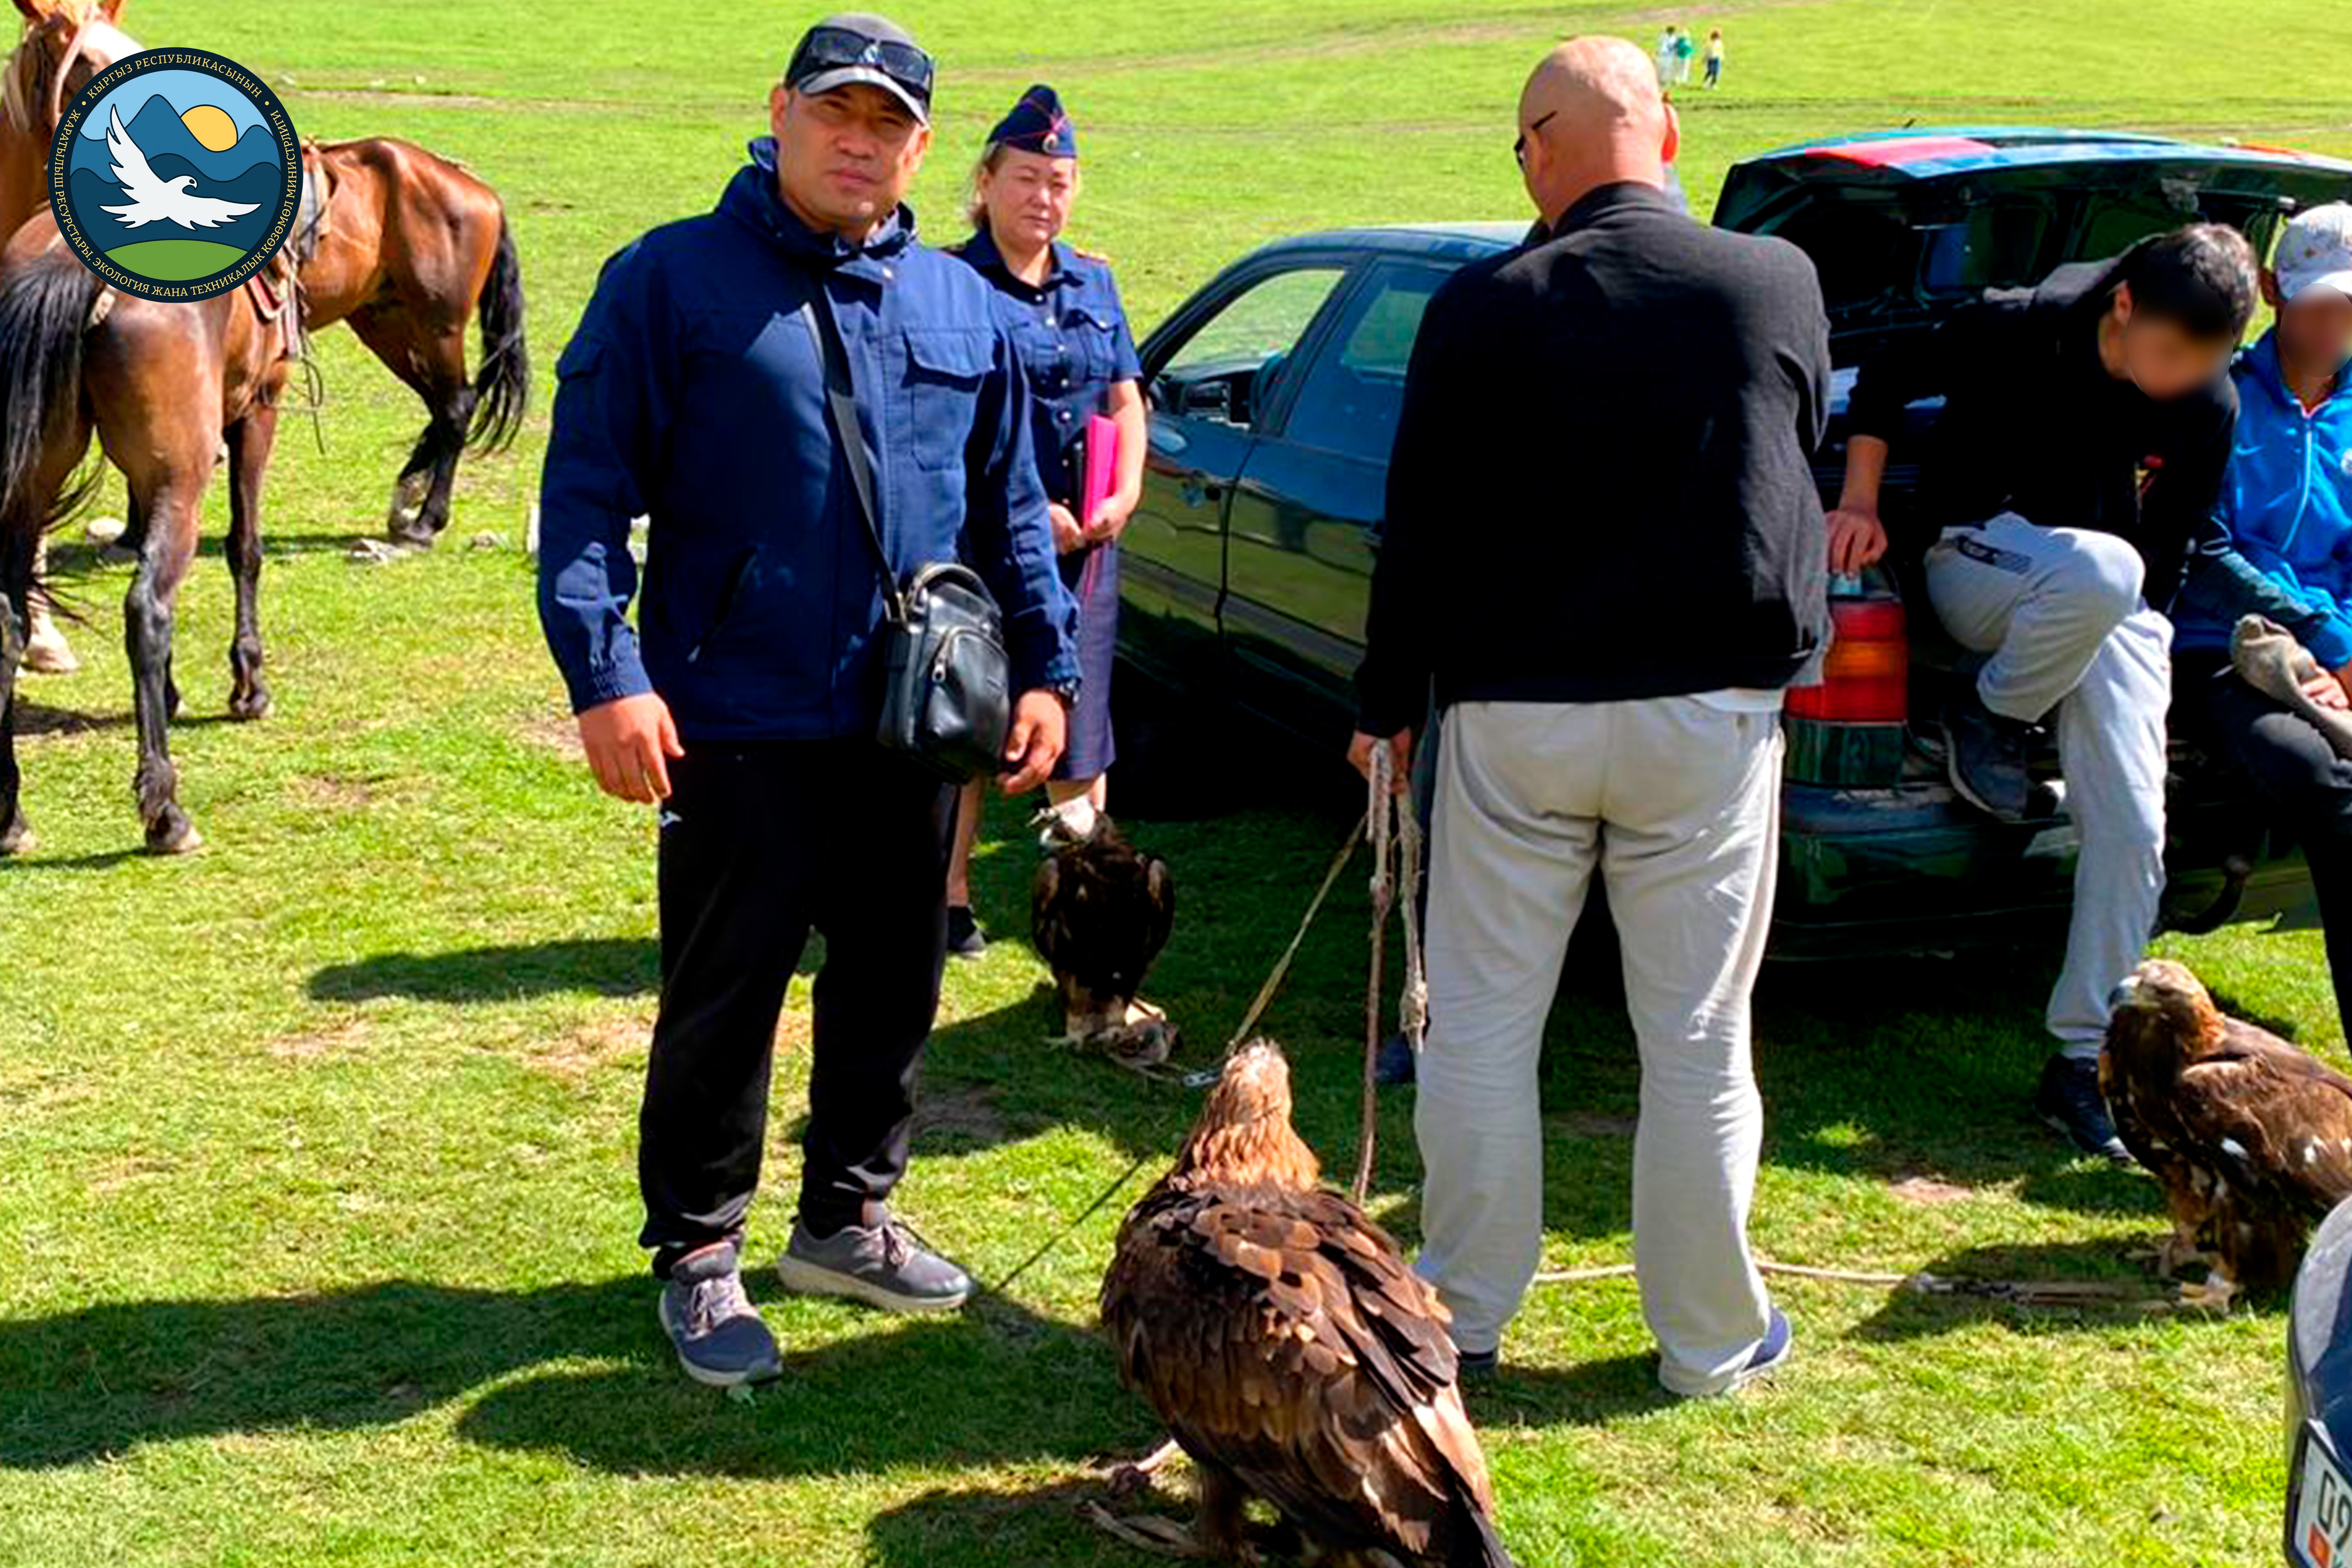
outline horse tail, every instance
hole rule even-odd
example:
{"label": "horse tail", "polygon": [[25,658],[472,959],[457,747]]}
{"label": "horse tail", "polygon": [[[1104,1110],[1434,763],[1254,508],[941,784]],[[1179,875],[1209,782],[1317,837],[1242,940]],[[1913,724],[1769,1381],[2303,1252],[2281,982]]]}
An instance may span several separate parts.
{"label": "horse tail", "polygon": [[95,274],[68,256],[39,260],[0,279],[0,405],[8,411],[0,426],[0,552],[36,556],[39,536],[82,505],[102,475],[97,464],[54,493],[38,493],[51,444],[75,420],[81,399],[84,338],[103,284]]}
{"label": "horse tail", "polygon": [[519,259],[508,220],[501,211],[497,251],[478,304],[478,323],[483,342],[483,358],[473,386],[477,397],[467,443],[478,449],[494,450],[510,445],[520,430],[529,396],[530,367],[524,331],[525,301]]}

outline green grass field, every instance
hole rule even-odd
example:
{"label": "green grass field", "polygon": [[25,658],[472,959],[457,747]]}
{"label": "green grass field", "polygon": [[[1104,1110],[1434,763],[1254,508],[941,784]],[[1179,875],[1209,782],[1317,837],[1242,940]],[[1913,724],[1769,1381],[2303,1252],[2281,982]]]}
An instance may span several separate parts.
{"label": "green grass field", "polygon": [[[184,861],[140,858],[118,603],[128,574],[68,542],[57,565],[90,616],[79,676],[28,679],[27,806],[41,845],[0,880],[0,1563],[66,1565],[741,1563],[1002,1568],[1143,1562],[1076,1517],[1089,1458],[1155,1439],[1092,1333],[1093,1295],[1118,1212],[1181,1135],[1191,1099],[1055,1049],[1040,966],[1017,939],[950,975],[904,1212],[992,1286],[1050,1240],[1040,1261],[956,1321],[912,1324],[765,1291],[791,1375],[747,1406],[687,1385],[659,1336],[635,1236],[634,1120],[653,994],[652,821],[593,794],[537,634],[520,540],[543,443],[549,374],[604,256],[646,226],[708,205],[735,164],[803,16],[791,9],[417,1],[257,6],[134,0],[123,21],[145,44],[204,47],[260,69],[307,135],[404,135],[465,160],[506,195],[530,287],[539,405],[515,453],[467,463],[445,549],[384,567],[352,565],[423,414],[346,331],[326,335],[322,455],[305,419],[286,420],[269,494],[264,613],[278,710],[258,728],[224,722],[229,605],[219,492],[180,622],[182,795],[210,845]],[[1513,1368],[1477,1395],[1511,1544],[1526,1564],[2245,1564],[2276,1559],[2283,1322],[2274,1304],[2221,1321],[2042,1311],[1783,1282],[1801,1359],[1777,1384],[1737,1402],[1679,1407],[1655,1395],[1634,1293],[1616,1282],[1538,1291],[1507,1345]],[[1082,124],[1089,172],[1076,237],[1111,255],[1144,326],[1240,249],[1286,231],[1365,220],[1517,217],[1510,109],[1528,64],[1563,32],[1612,27],[1651,41],[1667,13],[1519,0],[1307,0],[1047,8],[929,0],[901,7],[943,58],[940,143],[917,195],[932,238],[947,237],[982,130],[1032,79],[1056,84]],[[2069,1159],[2022,1111],[2053,953],[1771,971],[1761,992],[1758,1053],[1770,1119],[1755,1234],[1773,1258],[1850,1268],[2128,1279],[2124,1250],[2159,1224],[2152,1183]],[[1685,181],[1703,205],[1736,158],[1808,135],[1906,122],[2055,121],[2241,137],[2352,155],[2352,14],[2337,0],[2144,0],[2126,14],[2083,0],[1765,0],[1675,17],[1727,33],[1726,88],[1685,95]],[[1154,985],[1203,1057],[1234,1027],[1348,820],[1335,759],[1336,806],[1284,795],[1218,822],[1134,824],[1178,868],[1185,910]],[[1588,979],[1562,1002],[1545,1069],[1550,1267],[1626,1257],[1633,1050],[1607,984]],[[1365,906],[1351,875],[1266,1021],[1296,1057],[1302,1129],[1340,1171],[1351,1154]],[[2316,937],[2242,931],[2170,944],[2246,1010],[2344,1059]],[[1032,856],[1013,810],[999,808],[978,874],[982,919],[1017,932]],[[806,1052],[805,981],[783,1030],[770,1185],[791,1192]],[[1416,1214],[1409,1098],[1387,1105],[1375,1209],[1410,1239]],[[772,1256],[789,1216],[776,1202],[756,1212],[753,1252]],[[1066,1227],[1139,1159],[1120,1200]]]}

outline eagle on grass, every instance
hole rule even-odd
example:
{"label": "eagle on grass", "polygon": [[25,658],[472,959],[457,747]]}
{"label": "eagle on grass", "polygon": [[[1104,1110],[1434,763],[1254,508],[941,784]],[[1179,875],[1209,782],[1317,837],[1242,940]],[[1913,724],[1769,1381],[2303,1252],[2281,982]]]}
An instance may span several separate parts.
{"label": "eagle on grass", "polygon": [[1418,1568],[1509,1568],[1511,1561],[1495,1530],[1493,1492],[1480,1445],[1463,1407],[1447,1310],[1406,1263],[1396,1243],[1346,1196],[1320,1186],[1318,1159],[1292,1129],[1288,1068],[1279,1049],[1261,1039],[1229,1058],[1172,1170],[1126,1216],[1101,1293],[1101,1313],[1125,1383],[1150,1405],[1198,1470],[1201,1503],[1192,1531],[1168,1526],[1191,1554],[1255,1561],[1244,1531],[1244,1506],[1253,1495],[1269,1502],[1327,1563]]}
{"label": "eagle on grass", "polygon": [[1032,931],[1034,949],[1052,971],[1064,1005],[1066,1039],[1098,1047],[1124,1065],[1154,1068],[1175,1049],[1176,1033],[1158,1010],[1136,1000],[1142,981],[1170,937],[1175,908],[1175,883],[1166,861],[1137,850],[1107,815],[1097,812],[1086,796],[1079,796],[1042,815],[1045,858],[1032,887]]}
{"label": "eagle on grass", "polygon": [[2184,1300],[2224,1310],[2240,1289],[2271,1289],[2287,1282],[2300,1260],[2311,1226],[2352,1192],[2352,1080],[2273,1033],[2220,1013],[2203,984],[2182,964],[2157,959],[2144,963],[2118,987],[2099,1067],[2101,1086],[2124,1145],[2161,1184],[2175,1228],[2158,1256],[2162,1273],[2199,1261],[2209,1268],[2206,1283],[2183,1287]]}

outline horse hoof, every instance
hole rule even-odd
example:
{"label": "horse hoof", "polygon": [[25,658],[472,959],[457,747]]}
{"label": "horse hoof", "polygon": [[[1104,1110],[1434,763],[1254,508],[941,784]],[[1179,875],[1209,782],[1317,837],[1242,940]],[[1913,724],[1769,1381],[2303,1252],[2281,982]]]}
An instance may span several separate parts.
{"label": "horse hoof", "polygon": [[268,717],[275,704],[268,692],[261,692],[248,698],[233,698],[229,707],[230,719],[242,722],[257,721]]}
{"label": "horse hoof", "polygon": [[203,838],[185,816],[175,808],[166,817],[149,826],[146,836],[145,848],[147,853],[156,856],[175,856],[188,853],[202,847]]}
{"label": "horse hoof", "polygon": [[0,832],[0,857],[10,857],[26,853],[34,847],[36,841],[33,834],[21,817]]}

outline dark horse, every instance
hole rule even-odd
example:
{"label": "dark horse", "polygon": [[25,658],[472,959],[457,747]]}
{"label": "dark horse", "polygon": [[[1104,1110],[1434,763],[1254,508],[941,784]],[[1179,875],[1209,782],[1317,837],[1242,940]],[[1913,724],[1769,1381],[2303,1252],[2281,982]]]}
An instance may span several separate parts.
{"label": "dark horse", "polygon": [[[288,368],[279,334],[246,289],[194,304],[149,302],[110,290],[60,247],[54,222],[44,209],[14,229],[0,258],[0,856],[27,844],[14,747],[14,689],[44,533],[83,500],[97,473],[74,481],[92,433],[129,482],[127,544],[139,557],[124,611],[141,745],[136,787],[149,849],[176,853],[200,842],[176,801],[167,726],[179,703],[170,668],[172,608],[197,542],[199,502],[221,449],[233,464],[227,557],[238,591],[230,716],[257,719],[269,710],[257,618],[260,498]],[[393,534],[428,544],[446,521],[450,483],[462,448],[510,443],[521,421],[529,381],[519,263],[498,197],[462,169],[403,142],[366,140],[305,148],[306,217],[297,241],[301,300],[313,325],[347,318],[365,342],[427,402],[432,418],[394,488]],[[90,73],[136,47],[113,26],[122,0],[15,0],[33,23],[0,84],[0,173],[25,163],[9,135],[36,147],[36,173],[60,106]],[[467,321],[477,314],[486,344],[480,373],[469,383],[464,368]]]}

